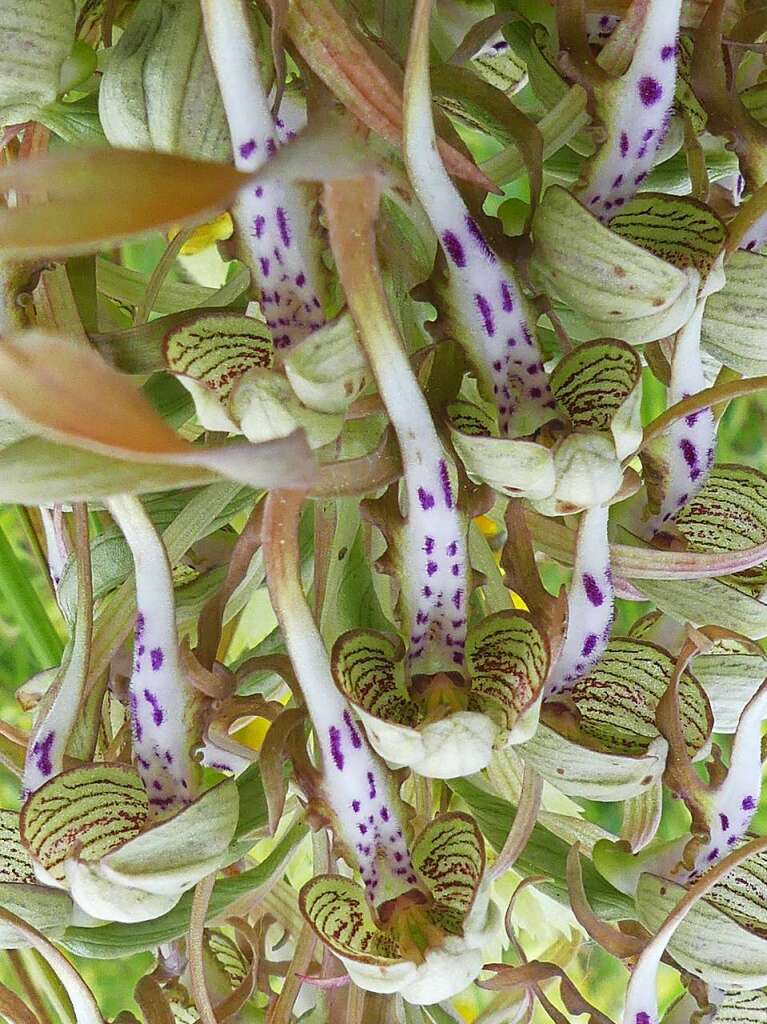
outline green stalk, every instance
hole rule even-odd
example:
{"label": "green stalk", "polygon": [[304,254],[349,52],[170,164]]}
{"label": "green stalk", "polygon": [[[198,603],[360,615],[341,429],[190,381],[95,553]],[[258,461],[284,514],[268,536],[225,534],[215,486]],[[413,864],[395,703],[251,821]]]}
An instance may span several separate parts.
{"label": "green stalk", "polygon": [[16,554],[0,524],[0,591],[4,596],[6,606],[18,626],[40,669],[50,668],[60,663],[63,650],[63,643],[34,588],[27,571]]}

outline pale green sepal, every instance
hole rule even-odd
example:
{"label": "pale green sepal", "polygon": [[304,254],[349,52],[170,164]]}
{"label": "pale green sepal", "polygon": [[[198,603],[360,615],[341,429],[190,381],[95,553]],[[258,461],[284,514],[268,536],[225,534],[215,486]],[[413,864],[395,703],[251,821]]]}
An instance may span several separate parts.
{"label": "pale green sepal", "polygon": [[536,500],[548,497],[553,493],[555,482],[554,464],[550,450],[536,443],[495,437],[470,436],[451,427],[451,436],[453,447],[461,459],[470,478],[476,482],[483,482],[505,495]]}
{"label": "pale green sepal", "polygon": [[228,125],[202,28],[202,17],[198,0],[161,0],[143,0],[134,12],[117,44],[110,53],[99,94],[99,115],[106,135],[111,145],[129,148],[162,150],[199,159],[226,161],[232,156]]}
{"label": "pale green sepal", "polygon": [[634,758],[587,749],[565,738],[541,722],[532,740],[516,748],[524,760],[565,794],[598,801],[619,801],[637,796],[657,782],[663,776],[669,744],[660,736],[650,742],[644,755]]}
{"label": "pale green sepal", "polygon": [[[59,888],[53,888],[32,882],[24,884],[5,882],[0,884],[0,907],[11,912],[50,938],[59,938],[72,922],[73,906],[70,896]],[[28,947],[29,941],[9,924],[3,921],[0,925],[0,949],[11,949]]]}
{"label": "pale green sepal", "polygon": [[406,766],[422,776],[436,778],[453,778],[474,773],[487,767],[499,735],[499,728],[487,715],[468,711],[458,711],[444,718],[417,729],[384,721],[369,714],[357,706],[356,710],[365,725],[366,734],[377,753],[393,766]]}
{"label": "pale green sepal", "polygon": [[239,810],[239,799],[236,783],[229,778],[206,792],[188,807],[137,836],[103,858],[100,863],[104,875],[115,882],[161,896],[179,895],[222,863],[236,829]]}
{"label": "pale green sepal", "polygon": [[35,119],[41,108],[54,101],[60,90],[62,67],[70,54],[75,40],[76,12],[73,0],[5,0],[0,7],[0,124],[4,126]]}
{"label": "pale green sepal", "polygon": [[688,621],[695,625],[714,624],[742,634],[753,640],[758,640],[767,636],[767,605],[716,578],[693,580],[632,580],[633,585],[655,603],[660,610],[679,621]]}
{"label": "pale green sepal", "polygon": [[720,291],[709,297],[704,311],[701,334],[701,344],[706,351],[728,367],[747,376],[767,374],[767,256],[741,250],[732,254],[726,263],[726,283]]}
{"label": "pale green sepal", "polygon": [[683,270],[694,266],[703,281],[708,278],[723,249],[727,234],[724,222],[709,206],[689,196],[673,196],[654,192],[639,195],[625,205],[610,221],[611,230],[670,264]]}
{"label": "pale green sepal", "polygon": [[285,371],[294,393],[307,408],[323,413],[344,413],[365,387],[370,374],[364,352],[359,343],[353,321],[349,313],[345,313],[313,333],[283,356]]}
{"label": "pale green sepal", "polygon": [[588,311],[574,309],[574,312],[564,309],[556,309],[564,327],[573,337],[588,340],[609,336],[636,345],[643,345],[651,341],[663,339],[674,334],[688,323],[696,307],[700,285],[700,279],[697,270],[690,269],[684,272],[685,281],[682,292],[670,306],[652,314],[628,320],[601,319],[589,315]]}
{"label": "pale green sepal", "polygon": [[[712,894],[731,886],[733,877],[743,871],[745,863],[728,874],[726,879],[716,885],[712,893],[693,904],[668,945],[669,952],[685,970],[720,988],[757,988],[767,985],[767,938],[744,927],[713,903]],[[685,893],[685,888],[657,875],[647,873],[640,877],[636,895],[637,910],[641,922],[654,934]]]}
{"label": "pale green sepal", "polygon": [[735,733],[741,711],[754,695],[767,675],[767,659],[751,653],[715,653],[696,657],[694,673],[708,695],[714,717],[714,731],[722,733]]}
{"label": "pale green sepal", "polygon": [[[533,220],[534,249],[530,264],[531,273],[541,287],[584,316],[611,324],[654,316],[668,311],[684,294],[687,282],[683,272],[605,227],[561,186],[551,186],[546,192]],[[605,331],[605,336],[616,336],[611,328]]]}
{"label": "pale green sepal", "polygon": [[593,433],[572,433],[563,438],[556,447],[553,456],[556,485],[552,495],[536,502],[533,506],[543,515],[559,515],[607,504],[613,499],[623,484],[624,472],[616,452],[615,445],[610,435]]}
{"label": "pale green sepal", "polygon": [[762,989],[757,991],[749,990],[731,992],[725,995],[723,1000],[718,1006],[716,1011],[715,1024],[765,1024],[767,1020],[767,990]]}
{"label": "pale green sepal", "polygon": [[66,878],[72,897],[78,908],[94,918],[107,922],[137,923],[158,918],[172,909],[181,897],[180,891],[170,895],[156,895],[143,890],[117,884],[106,876],[99,864],[73,860],[68,860],[65,866]]}
{"label": "pale green sepal", "polygon": [[254,444],[265,441],[287,437],[300,426],[305,430],[308,442],[313,449],[332,442],[339,434],[343,424],[343,414],[317,412],[302,406],[293,393],[287,381],[275,372],[264,369],[250,371],[237,382],[229,399],[228,407],[231,417],[238,425],[238,429]]}
{"label": "pale green sepal", "polygon": [[19,813],[8,809],[0,809],[0,883],[21,884],[35,881],[35,877],[32,859],[22,843],[20,835]]}
{"label": "pale green sepal", "polygon": [[403,961],[391,966],[379,967],[341,958],[353,982],[364,990],[380,993],[400,993],[405,1001],[417,1005],[430,1004],[448,999],[460,992],[473,982],[479,974],[484,959],[481,948],[466,949],[463,939],[456,936],[447,936],[441,948],[428,950],[423,964],[417,965],[411,962]]}
{"label": "pale green sepal", "polygon": [[61,884],[65,876],[64,863],[76,847],[78,856],[86,860],[97,861],[117,846],[137,835],[146,823],[149,805],[143,783],[133,768],[122,764],[101,763],[72,769],[55,776],[29,796],[23,805],[20,818],[20,832],[22,841],[32,855],[38,877],[53,884]]}

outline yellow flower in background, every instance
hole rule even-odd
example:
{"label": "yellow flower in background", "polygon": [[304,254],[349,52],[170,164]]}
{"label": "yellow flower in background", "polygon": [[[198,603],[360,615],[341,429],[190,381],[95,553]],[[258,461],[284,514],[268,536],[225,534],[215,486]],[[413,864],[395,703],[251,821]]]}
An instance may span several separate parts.
{"label": "yellow flower in background", "polygon": [[232,734],[233,739],[252,750],[257,751],[261,749],[264,739],[271,723],[265,719],[259,717],[253,719],[245,725]]}
{"label": "yellow flower in background", "polygon": [[[181,247],[180,254],[184,256],[195,255],[206,250],[219,241],[225,240],[231,237],[233,233],[233,223],[229,212],[224,212],[212,220],[195,228],[191,235]],[[168,241],[172,240],[178,233],[179,229],[175,228],[168,232]]]}
{"label": "yellow flower in background", "polygon": [[[499,535],[500,531],[499,527],[493,519],[486,515],[475,516],[473,521],[478,528],[483,537],[491,541]],[[523,599],[515,591],[510,591],[514,608],[521,610],[528,611],[529,609]],[[499,549],[493,552],[496,564],[500,565],[501,553]]]}

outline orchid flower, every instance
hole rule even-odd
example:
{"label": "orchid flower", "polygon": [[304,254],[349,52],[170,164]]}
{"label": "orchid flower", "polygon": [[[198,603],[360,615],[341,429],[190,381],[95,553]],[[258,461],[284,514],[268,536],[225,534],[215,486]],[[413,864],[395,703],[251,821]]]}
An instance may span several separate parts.
{"label": "orchid flower", "polygon": [[[453,774],[452,763],[486,764],[500,724],[503,733],[511,729],[518,715],[535,704],[546,654],[536,630],[526,623],[497,622],[497,635],[486,643],[498,652],[506,645],[507,664],[490,673],[496,678],[483,684],[495,691],[491,699],[500,703],[501,722],[496,724],[477,710],[467,710],[465,675],[483,675],[482,645],[477,636],[476,669],[465,661],[469,588],[464,519],[458,508],[448,460],[396,334],[377,273],[372,227],[377,205],[372,182],[328,186],[327,199],[331,238],[340,275],[384,402],[400,443],[408,502],[406,519],[396,541],[396,557],[403,567],[402,582],[403,627],[409,631],[406,668],[411,679],[421,677],[436,706],[443,705],[434,726],[416,735],[410,728],[417,719],[402,703],[403,719],[391,721],[395,729],[388,731],[383,721],[367,720],[381,752],[399,762],[394,749],[403,739],[396,726],[407,726],[409,742],[408,763],[419,763],[428,773]],[[362,210],[368,230],[358,228]],[[341,668],[341,684],[348,693],[345,672]],[[389,640],[390,657],[396,662],[395,649]],[[439,750],[441,766],[434,759]]]}
{"label": "orchid flower", "polygon": [[402,556],[410,570],[402,581],[403,618],[409,634],[407,660],[412,673],[454,671],[463,666],[469,592],[465,520],[458,507],[454,473],[434,427],[430,412],[404,352],[385,299],[379,273],[373,231],[378,202],[376,181],[362,179],[326,187],[326,204],[334,253],[348,302],[389,417],[396,433],[403,461],[407,507]]}
{"label": "orchid flower", "polygon": [[[298,546],[298,518],[302,495],[279,492],[269,497],[265,519],[266,561],[271,598],[313,725],[322,759],[321,797],[330,812],[332,827],[360,872],[365,890],[343,876],[320,876],[307,883],[301,894],[302,911],[323,942],[339,955],[356,984],[371,991],[399,991],[411,1002],[424,1002],[437,995],[442,999],[466,986],[481,970],[481,946],[496,919],[486,897],[477,900],[484,864],[482,844],[472,819],[456,815],[436,820],[412,846],[408,845],[403,809],[390,774],[369,747],[353,711],[334,684],[326,650],[302,592]],[[452,867],[446,878],[443,862],[435,857],[436,848]]]}
{"label": "orchid flower", "polygon": [[[238,801],[235,785],[229,780],[199,795],[201,770],[193,755],[199,729],[196,702],[186,688],[179,660],[172,577],[165,549],[138,499],[123,495],[110,498],[110,507],[134,555],[137,605],[134,658],[128,692],[133,750],[138,771],[127,765],[96,762],[62,771],[65,732],[50,727],[60,717],[57,700],[41,721],[26,771],[29,793],[21,811],[20,837],[31,853],[36,876],[47,885],[68,889],[78,907],[91,917],[128,921],[146,920],[167,912],[199,879],[223,863],[237,823]],[[91,601],[90,589],[80,580],[81,600]]]}
{"label": "orchid flower", "polygon": [[409,178],[433,225],[448,263],[448,303],[453,310],[459,339],[465,343],[476,367],[482,388],[495,402],[501,435],[530,433],[542,422],[550,418],[554,406],[535,333],[535,318],[513,271],[492,250],[475,219],[470,214],[442,163],[436,144],[429,79],[429,19],[433,0],[419,0],[415,9],[405,84],[404,149]]}
{"label": "orchid flower", "polygon": [[[208,313],[176,326],[164,340],[165,367],[178,378],[192,396],[200,424],[207,429],[243,434],[253,444],[286,437],[302,428],[313,450],[335,441],[343,426],[343,415],[366,383],[365,367],[348,314],[314,332],[312,339],[283,354],[282,362],[287,378],[276,370],[274,346],[261,323],[250,316]],[[335,372],[332,382],[318,377],[321,352],[323,360],[333,360]]]}
{"label": "orchid flower", "polygon": [[[316,227],[312,215],[310,198],[301,187],[266,183],[243,190],[237,203],[235,214],[249,263],[260,287],[260,303],[277,350],[288,349],[325,323],[322,307],[324,284]],[[243,0],[213,1],[202,4],[208,46],[216,73],[229,125],[236,166],[243,171],[253,171],[276,154],[280,144],[279,129],[272,116],[259,72],[258,60]]]}

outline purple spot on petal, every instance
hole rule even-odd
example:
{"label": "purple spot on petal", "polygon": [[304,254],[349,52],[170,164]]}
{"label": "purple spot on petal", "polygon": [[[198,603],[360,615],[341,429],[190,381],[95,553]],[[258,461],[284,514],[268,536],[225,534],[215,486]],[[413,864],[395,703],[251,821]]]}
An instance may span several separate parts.
{"label": "purple spot on petal", "polygon": [[282,242],[286,248],[289,248],[291,243],[291,237],[287,217],[283,208],[281,207],[277,207],[276,212],[276,217],[278,228]]}
{"label": "purple spot on petal", "polygon": [[253,226],[254,228],[254,233],[256,238],[259,239],[261,238],[264,230],[265,224],[265,217],[259,214],[255,217]]}
{"label": "purple spot on petal", "polygon": [[332,758],[338,770],[342,772],[344,764],[344,759],[341,747],[341,734],[338,728],[332,725],[329,729],[330,750]]}
{"label": "purple spot on petal", "polygon": [[590,603],[595,607],[600,607],[604,601],[604,595],[591,574],[584,574],[583,579],[583,584],[586,595]]}
{"label": "purple spot on petal", "polygon": [[755,810],[756,804],[754,797],[748,794],[742,801],[741,805],[742,809],[748,811]]}
{"label": "purple spot on petal", "polygon": [[456,266],[460,268],[465,267],[466,263],[465,253],[462,244],[456,235],[450,231],[445,231],[442,236],[443,244],[448,254]]}
{"label": "purple spot on petal", "polygon": [[425,511],[429,510],[434,507],[435,503],[434,496],[423,488],[419,486],[418,491],[418,496],[422,509]]}
{"label": "purple spot on petal", "polygon": [[147,702],[152,708],[152,718],[155,726],[159,726],[163,723],[164,717],[164,713],[156,695],[146,688],[145,688],[143,692],[144,697]]}
{"label": "purple spot on petal", "polygon": [[597,645],[598,637],[596,634],[588,634],[584,642],[582,649],[582,656],[587,657],[591,655]]}
{"label": "purple spot on petal", "polygon": [[446,506],[449,510],[453,508],[453,498],[448,469],[447,464],[444,459],[439,461],[439,471],[441,486],[442,484],[443,498]]}
{"label": "purple spot on petal", "polygon": [[664,61],[668,61],[675,55],[676,51],[676,46],[667,45],[662,48],[661,53],[661,59]]}
{"label": "purple spot on petal", "polygon": [[162,667],[164,660],[164,655],[162,649],[158,647],[151,650],[150,653],[151,666],[153,671],[157,671]]}
{"label": "purple spot on petal", "polygon": [[641,101],[645,107],[649,107],[657,103],[660,99],[663,93],[660,83],[654,78],[650,76],[643,76],[638,83],[638,90]]}
{"label": "purple spot on petal", "polygon": [[482,252],[486,259],[493,263],[496,263],[496,257],[481,232],[476,222],[468,214],[465,219],[466,228]]}
{"label": "purple spot on petal", "polygon": [[362,741],[360,736],[354,725],[350,712],[348,710],[344,712],[343,717],[349,731],[353,747],[359,749],[362,745]]}
{"label": "purple spot on petal", "polygon": [[629,138],[626,132],[622,132],[620,138],[620,152],[621,156],[625,158],[627,156],[629,149]]}
{"label": "purple spot on petal", "polygon": [[505,312],[512,312],[514,308],[513,298],[507,282],[505,280],[501,282],[502,307]]}
{"label": "purple spot on petal", "polygon": [[495,333],[495,324],[492,309],[486,297],[479,293],[475,293],[474,300],[476,305],[482,317],[485,331],[489,337],[493,337]]}
{"label": "purple spot on petal", "polygon": [[256,140],[252,138],[239,146],[239,150],[240,156],[244,159],[248,159],[255,151],[257,147]]}
{"label": "purple spot on petal", "polygon": [[44,739],[35,743],[33,747],[33,753],[36,757],[36,765],[40,773],[45,777],[51,776],[53,772],[53,767],[50,756],[55,736],[55,731],[51,730]]}
{"label": "purple spot on petal", "polygon": [[360,801],[358,800],[353,800],[352,803],[353,812],[358,813],[360,809]]}

